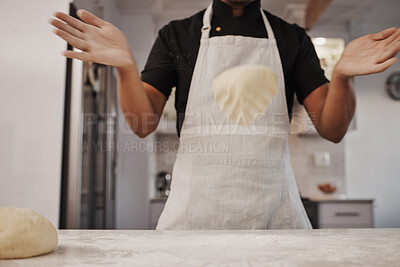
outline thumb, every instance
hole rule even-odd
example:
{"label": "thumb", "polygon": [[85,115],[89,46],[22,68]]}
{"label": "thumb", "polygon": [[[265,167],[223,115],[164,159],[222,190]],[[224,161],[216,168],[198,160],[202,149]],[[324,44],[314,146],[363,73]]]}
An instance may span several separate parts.
{"label": "thumb", "polygon": [[100,27],[104,26],[106,22],[102,20],[93,14],[85,10],[81,9],[80,8],[77,12],[78,17],[84,21],[86,23],[95,26]]}

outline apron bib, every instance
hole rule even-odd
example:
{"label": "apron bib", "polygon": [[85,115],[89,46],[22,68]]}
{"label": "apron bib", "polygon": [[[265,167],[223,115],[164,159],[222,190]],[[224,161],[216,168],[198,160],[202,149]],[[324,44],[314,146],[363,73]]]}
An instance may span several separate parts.
{"label": "apron bib", "polygon": [[[226,36],[209,38],[211,27],[212,3],[204,14],[201,42],[189,93],[185,117],[181,132],[179,148],[172,175],[171,192],[157,226],[157,230],[176,229],[200,229],[211,230],[242,229],[311,229],[311,225],[301,202],[291,165],[288,146],[289,122],[282,65],[273,31],[262,9],[260,10],[269,38],[254,38],[239,36]],[[259,115],[251,125],[245,126],[232,122],[217,104],[212,88],[212,81],[223,71],[241,65],[263,65],[273,70],[277,77],[278,83],[277,94],[264,114]]]}

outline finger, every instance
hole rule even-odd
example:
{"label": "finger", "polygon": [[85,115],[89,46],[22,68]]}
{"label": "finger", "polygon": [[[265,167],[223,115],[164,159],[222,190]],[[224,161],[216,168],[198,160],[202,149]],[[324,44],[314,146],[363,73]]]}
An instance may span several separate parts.
{"label": "finger", "polygon": [[393,34],[397,31],[397,28],[391,28],[387,29],[381,32],[374,34],[371,35],[372,39],[379,41],[377,40],[383,40],[387,38]]}
{"label": "finger", "polygon": [[372,73],[378,73],[382,72],[386,70],[390,67],[397,62],[397,58],[392,58],[382,63],[375,65],[372,71],[374,72]]}
{"label": "finger", "polygon": [[394,57],[399,51],[400,49],[400,34],[399,37],[390,44],[387,48],[388,52],[393,54]]}
{"label": "finger", "polygon": [[81,60],[84,61],[89,61],[88,53],[86,52],[77,52],[72,50],[68,50],[64,52],[63,55],[68,58]]}
{"label": "finger", "polygon": [[105,25],[107,23],[93,14],[85,10],[81,9],[80,8],[77,12],[78,17],[82,19],[85,22],[89,24],[94,26],[101,27]]}
{"label": "finger", "polygon": [[54,16],[59,19],[63,21],[72,27],[82,32],[87,28],[87,25],[83,22],[73,17],[61,12],[56,12]]}
{"label": "finger", "polygon": [[84,39],[84,34],[80,31],[57,19],[52,19],[50,22],[51,25],[72,35],[81,39]]}
{"label": "finger", "polygon": [[87,49],[87,45],[85,41],[70,34],[62,30],[56,28],[55,33],[57,35],[66,41],[71,45],[74,47],[84,51],[85,50]]}
{"label": "finger", "polygon": [[390,46],[386,47],[386,48],[383,54],[379,59],[380,59],[378,63],[384,62],[390,59],[391,58],[396,56],[396,55],[400,50],[400,39],[392,43]]}
{"label": "finger", "polygon": [[399,39],[400,35],[400,29],[397,29],[397,31],[391,35],[391,36],[384,40],[384,42],[387,44],[385,45],[390,45],[391,43],[395,42]]}

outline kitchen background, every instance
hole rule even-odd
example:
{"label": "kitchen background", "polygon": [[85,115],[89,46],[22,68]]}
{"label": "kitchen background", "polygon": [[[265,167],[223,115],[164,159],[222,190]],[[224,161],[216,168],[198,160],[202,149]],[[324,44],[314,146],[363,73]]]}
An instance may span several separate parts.
{"label": "kitchen background", "polygon": [[[99,69],[74,61],[71,70],[60,53],[67,45],[53,35],[47,21],[55,10],[69,12],[69,1],[23,1],[3,0],[0,5],[0,29],[4,37],[0,45],[1,60],[0,65],[0,206],[14,206],[29,207],[48,217],[54,224],[62,227],[83,228],[95,227],[125,229],[152,229],[164,202],[156,190],[156,178],[159,171],[171,172],[178,140],[175,131],[174,110],[171,96],[158,130],[147,138],[140,139],[130,132],[121,115],[118,105],[113,105],[111,90],[115,87],[115,72],[111,69]],[[400,71],[400,63],[381,74],[355,78],[354,85],[357,97],[357,111],[349,133],[340,144],[329,143],[316,135],[307,116],[301,106],[296,106],[290,139],[291,157],[300,193],[303,197],[321,201],[321,209],[328,199],[342,201],[333,203],[356,205],[361,203],[373,207],[373,227],[400,227],[400,101],[392,100],[385,90],[385,83],[390,74]],[[308,33],[313,39],[327,75],[343,49],[344,44],[355,38],[387,28],[400,26],[400,0],[334,0],[317,23]],[[186,17],[206,7],[210,1],[166,0],[74,0],[75,7],[88,9],[120,28],[127,36],[138,65],[142,70],[159,29],[171,20]],[[96,160],[85,154],[82,146],[85,140],[94,140],[83,129],[90,124],[84,115],[87,105],[111,117],[100,123],[108,132],[104,144],[109,145],[116,141],[120,146],[114,152],[95,156]],[[308,0],[262,1],[263,8],[303,27]],[[326,183],[334,185],[338,191],[329,195],[322,193],[317,186]],[[364,210],[355,212],[343,206],[338,216],[364,216]],[[66,80],[71,82],[71,95],[66,94]],[[107,95],[108,104],[99,101],[98,95]],[[70,104],[70,118],[64,117],[66,108]],[[116,129],[115,136],[110,136],[109,129]],[[91,89],[98,94],[82,94]],[[70,122],[70,129],[66,130],[64,121]],[[89,178],[105,178],[97,183]],[[369,222],[361,222],[355,226],[367,226]],[[89,190],[92,184],[98,185],[93,192]],[[334,222],[324,220],[328,227]],[[107,111],[101,111],[100,102]],[[100,212],[89,209],[91,205]],[[69,95],[71,102],[64,102]],[[89,108],[90,114],[96,112]]]}

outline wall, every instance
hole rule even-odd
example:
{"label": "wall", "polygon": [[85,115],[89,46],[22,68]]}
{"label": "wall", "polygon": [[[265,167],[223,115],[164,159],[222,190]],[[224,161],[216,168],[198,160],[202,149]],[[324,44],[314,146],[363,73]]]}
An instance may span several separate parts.
{"label": "wall", "polygon": [[[376,227],[400,227],[400,166],[399,162],[400,156],[400,101],[391,100],[384,89],[386,79],[392,72],[400,71],[400,64],[398,63],[384,73],[370,76],[356,78],[355,87],[357,98],[357,130],[347,135],[346,142],[347,190],[350,197],[358,197],[375,198],[375,219]],[[386,28],[400,25],[400,18],[398,14],[400,7],[400,1],[387,1],[385,5],[378,6],[362,20],[355,22],[352,26],[353,39],[366,34],[377,32]]]}
{"label": "wall", "polygon": [[57,227],[59,218],[62,140],[65,81],[65,60],[59,53],[66,48],[66,43],[51,33],[51,26],[47,23],[55,10],[68,12],[68,1],[42,0],[38,1],[20,0],[1,0],[0,5],[0,30],[2,37],[0,44],[0,149],[0,206],[9,206],[30,208],[42,214]]}
{"label": "wall", "polygon": [[[292,165],[295,175],[299,191],[301,196],[316,199],[322,199],[332,197],[341,197],[346,194],[345,171],[344,142],[337,144],[325,140],[316,134],[314,135],[304,135],[300,136],[296,134],[291,134],[289,137],[289,146]],[[329,153],[330,157],[330,165],[325,167],[316,166],[314,162],[314,155],[317,153]],[[329,183],[337,187],[337,192],[329,195],[324,195],[318,188],[318,184],[324,184]]]}

